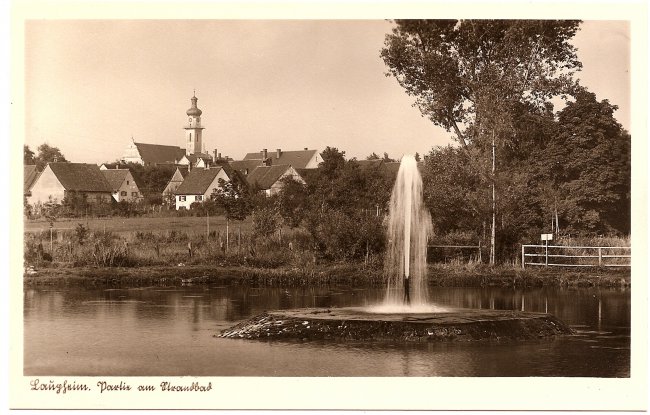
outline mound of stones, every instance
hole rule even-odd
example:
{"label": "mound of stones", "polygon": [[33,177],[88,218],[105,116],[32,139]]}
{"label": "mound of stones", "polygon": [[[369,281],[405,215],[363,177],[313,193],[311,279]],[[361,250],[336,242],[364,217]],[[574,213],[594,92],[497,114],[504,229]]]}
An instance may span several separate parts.
{"label": "mound of stones", "polygon": [[291,340],[383,341],[513,341],[530,340],[571,334],[572,330],[564,323],[551,314],[513,311],[461,309],[443,313],[411,313],[383,314],[371,313],[362,308],[336,308],[320,309],[310,308],[304,309],[270,311],[256,316],[221,332],[217,337],[242,339]]}

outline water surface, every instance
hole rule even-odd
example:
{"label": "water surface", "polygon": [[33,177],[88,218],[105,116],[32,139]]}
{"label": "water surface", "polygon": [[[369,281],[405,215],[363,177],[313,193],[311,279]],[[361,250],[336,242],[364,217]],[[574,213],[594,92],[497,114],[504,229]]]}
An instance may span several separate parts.
{"label": "water surface", "polygon": [[214,338],[219,331],[266,310],[305,307],[341,307],[377,304],[384,296],[383,289],[363,289],[345,286],[289,289],[207,285],[182,287],[154,287],[131,289],[27,288],[24,292],[24,375],[152,376],[181,375],[204,376],[543,376],[630,377],[630,290],[569,289],[539,289],[526,291],[496,288],[429,288],[429,300],[440,306],[521,310],[552,313],[576,329],[578,334],[557,339],[510,343],[364,343],[258,341]]}

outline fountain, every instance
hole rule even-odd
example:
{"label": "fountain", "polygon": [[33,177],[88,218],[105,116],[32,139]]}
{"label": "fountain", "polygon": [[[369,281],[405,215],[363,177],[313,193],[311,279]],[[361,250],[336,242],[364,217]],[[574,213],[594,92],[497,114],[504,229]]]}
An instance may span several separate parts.
{"label": "fountain", "polygon": [[386,254],[384,270],[387,284],[385,300],[381,304],[365,307],[321,308],[269,311],[222,331],[218,337],[256,339],[292,339],[311,340],[322,339],[380,341],[408,340],[413,341],[437,341],[516,340],[546,337],[570,333],[570,328],[550,314],[500,310],[448,309],[430,304],[427,297],[428,280],[426,258],[428,241],[432,231],[432,223],[430,215],[423,203],[422,181],[415,157],[407,155],[402,158],[396,181],[391,196],[387,232],[388,249]]}

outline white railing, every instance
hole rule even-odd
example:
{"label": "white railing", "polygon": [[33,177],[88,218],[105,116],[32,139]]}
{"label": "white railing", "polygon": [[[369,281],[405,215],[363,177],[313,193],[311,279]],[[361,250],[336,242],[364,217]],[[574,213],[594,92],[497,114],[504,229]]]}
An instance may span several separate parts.
{"label": "white railing", "polygon": [[[631,267],[631,247],[614,247],[606,246],[598,247],[576,246],[526,245],[522,245],[521,262],[524,269],[526,265],[538,266],[579,267]],[[579,259],[587,259],[586,263],[567,263],[558,259],[581,262],[583,262]],[[587,253],[571,254],[571,250],[580,250],[587,251]],[[627,251],[627,254],[618,254],[611,252],[617,250]],[[532,259],[541,259],[541,261],[532,261]],[[627,259],[627,261],[620,261],[617,259]],[[528,250],[533,252],[525,252]],[[612,262],[613,258],[616,262]]]}

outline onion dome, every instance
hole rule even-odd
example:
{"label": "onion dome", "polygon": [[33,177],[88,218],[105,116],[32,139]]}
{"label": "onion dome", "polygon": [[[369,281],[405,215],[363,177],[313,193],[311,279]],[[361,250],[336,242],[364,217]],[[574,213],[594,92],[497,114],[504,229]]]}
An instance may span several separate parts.
{"label": "onion dome", "polygon": [[197,108],[197,99],[194,95],[191,99],[192,106],[191,108],[187,110],[186,114],[189,116],[201,116],[202,112],[201,110]]}

